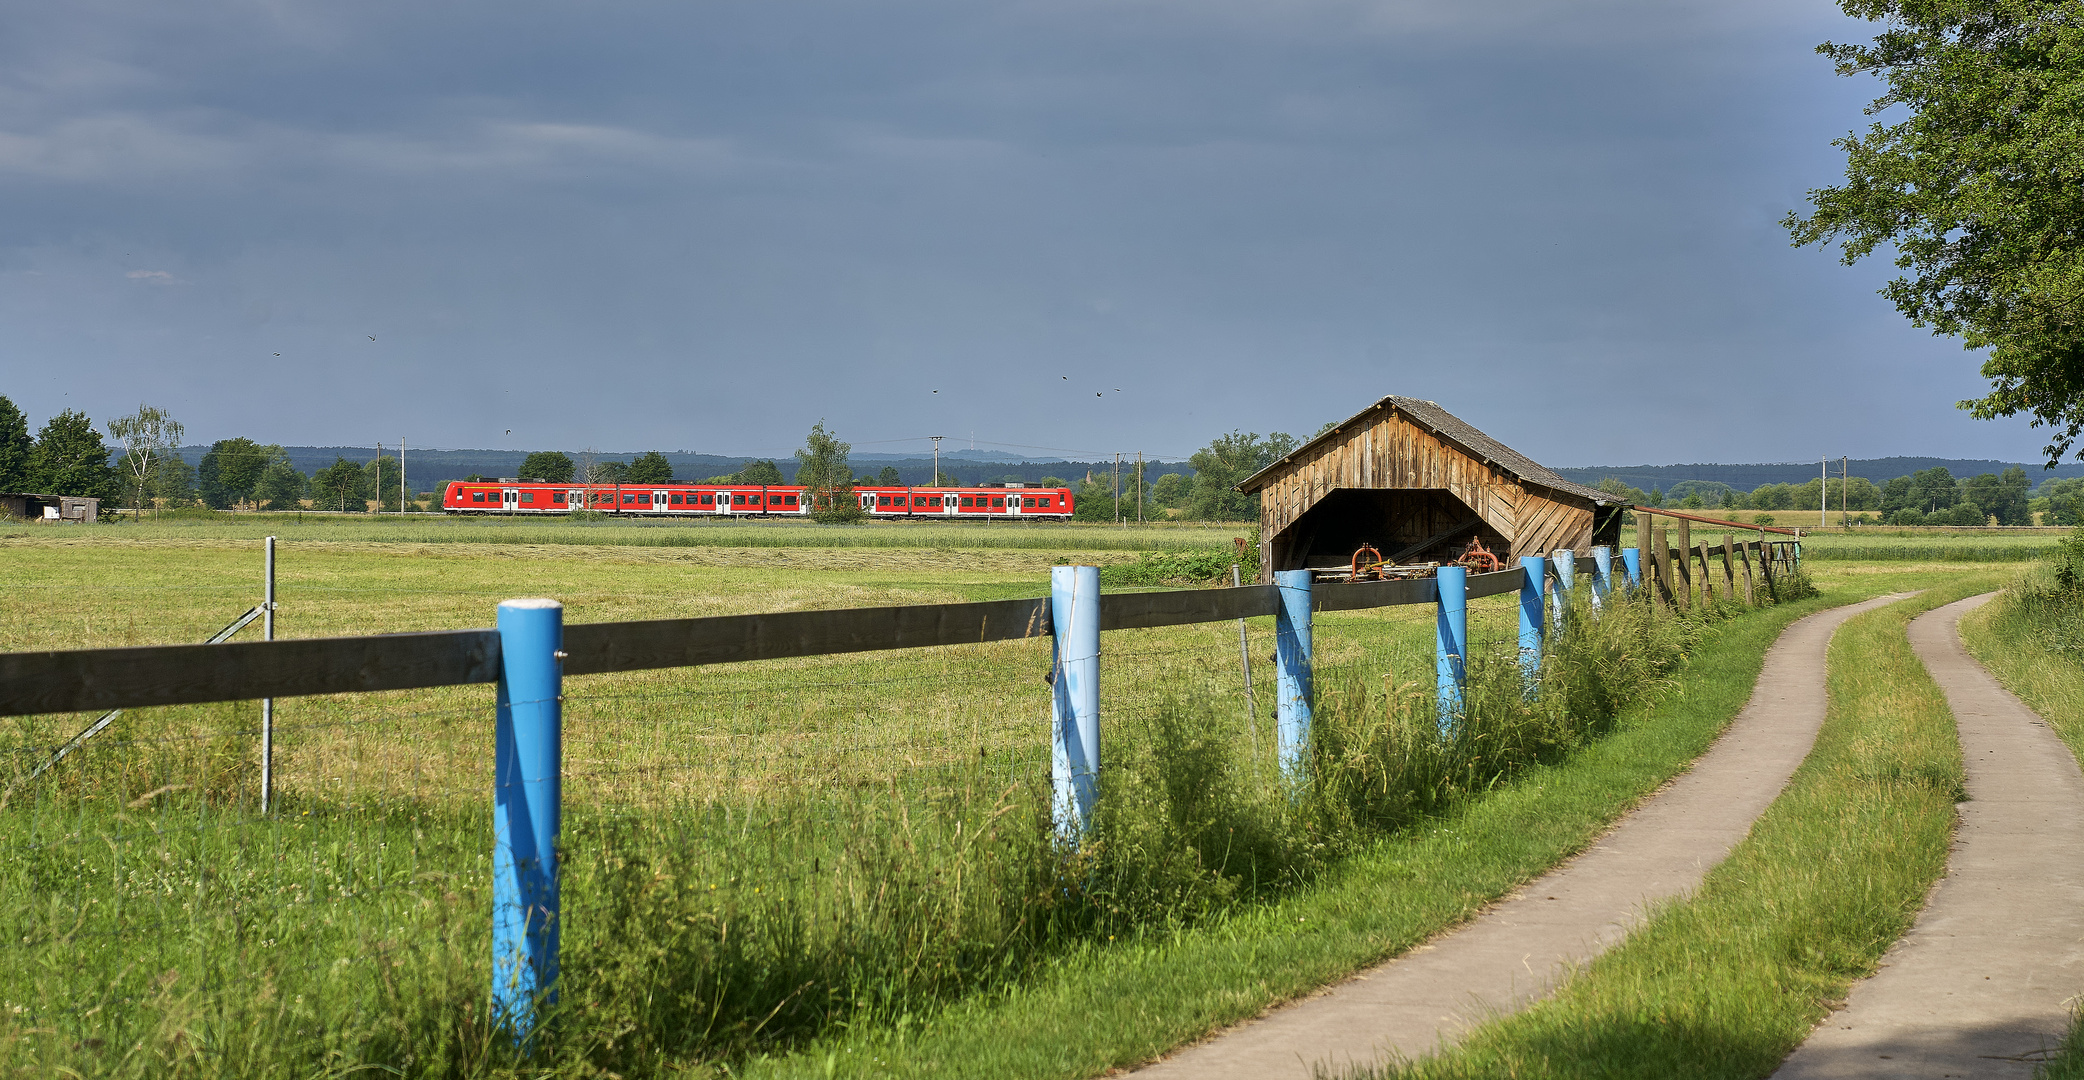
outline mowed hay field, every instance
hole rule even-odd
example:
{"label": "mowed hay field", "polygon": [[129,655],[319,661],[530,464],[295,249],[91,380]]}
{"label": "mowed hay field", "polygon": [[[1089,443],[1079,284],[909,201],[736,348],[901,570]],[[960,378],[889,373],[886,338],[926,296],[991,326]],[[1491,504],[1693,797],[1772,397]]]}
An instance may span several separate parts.
{"label": "mowed hay field", "polygon": [[[713,1060],[816,1032],[846,1018],[891,1020],[952,994],[1014,978],[1033,949],[1098,930],[1035,925],[1032,845],[1046,843],[1050,642],[1032,641],[572,678],[565,683],[565,1008],[596,1007],[682,1034],[677,1059]],[[285,1031],[354,1050],[480,1038],[461,1058],[483,1064],[503,1053],[482,1013],[489,969],[491,686],[277,701],[274,814],[258,814],[258,705],[249,702],[129,711],[82,751],[33,782],[27,775],[93,716],[8,718],[0,824],[0,927],[18,959],[0,974],[0,1048],[18,1064],[57,1060],[88,1074],[152,1073],[179,1063],[184,1025],[239,1028],[257,1061],[280,1062]],[[501,598],[552,596],[572,623],[1045,595],[1051,563],[1132,558],[1136,549],[1083,549],[1070,528],[1025,546],[955,548],[941,525],[859,546],[578,544],[529,532],[466,532],[429,542],[420,522],[300,531],[278,522],[279,637],[299,637],[489,626]],[[0,648],[17,651],[201,641],[260,599],[261,544],[246,528],[24,528],[0,539]],[[1110,768],[1196,747],[1212,761],[1233,753],[1275,791],[1271,619],[1250,623],[1256,712],[1247,713],[1236,623],[1105,634],[1102,719]],[[1320,616],[1316,637],[1320,669],[1363,673],[1385,693],[1426,694],[1432,682],[1432,610],[1423,606]],[[1064,919],[1198,910],[1174,882],[1136,880],[1119,903],[1067,905]],[[1475,604],[1472,638],[1508,646],[1517,622],[1510,596]],[[1234,528],[1200,530],[1202,549],[1228,544]]]}

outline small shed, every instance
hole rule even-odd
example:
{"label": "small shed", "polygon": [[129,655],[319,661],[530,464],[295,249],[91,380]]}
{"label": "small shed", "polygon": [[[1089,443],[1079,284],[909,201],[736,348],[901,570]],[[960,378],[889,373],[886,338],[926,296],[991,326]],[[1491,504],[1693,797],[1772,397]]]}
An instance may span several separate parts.
{"label": "small shed", "polygon": [[29,521],[92,523],[98,519],[99,498],[25,493],[0,493],[0,516]]}
{"label": "small shed", "polygon": [[1433,401],[1389,395],[1240,483],[1239,490],[1261,494],[1261,572],[1346,566],[1360,547],[1369,544],[1394,563],[1449,561],[1462,554],[1472,536],[1504,560],[1566,548],[1585,554],[1596,544],[1617,544],[1625,508],[1618,497],[1565,479],[1469,425]]}

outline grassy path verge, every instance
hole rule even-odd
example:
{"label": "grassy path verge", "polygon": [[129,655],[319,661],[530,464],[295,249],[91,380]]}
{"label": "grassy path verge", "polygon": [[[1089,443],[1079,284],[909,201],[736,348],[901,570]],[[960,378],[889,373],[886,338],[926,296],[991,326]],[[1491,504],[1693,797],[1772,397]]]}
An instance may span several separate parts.
{"label": "grassy path verge", "polygon": [[1913,615],[1994,586],[1993,576],[1953,577],[1918,597],[1857,618],[1842,626],[1830,649],[1830,712],[1813,752],[1743,844],[1709,874],[1696,897],[1662,910],[1629,941],[1599,958],[1548,1002],[1480,1029],[1458,1049],[1389,1073],[1401,1077],[1766,1077],[1912,922],[1931,884],[1944,869],[1961,782],[1960,755],[1947,702],[1910,649],[1904,629]]}
{"label": "grassy path verge", "polygon": [[1083,1077],[1139,1062],[1417,945],[1584,846],[1618,816],[1701,753],[1742,707],[1760,670],[1763,654],[1787,623],[1809,612],[1901,588],[1905,576],[1877,574],[1816,600],[1759,613],[1727,625],[1690,662],[1670,694],[1627,717],[1616,732],[1558,766],[1536,769],[1454,814],[1369,849],[1317,885],[1279,902],[1191,931],[1081,950],[1015,990],[961,1003],[932,1017],[826,1040],[786,1057],[746,1062],[740,1076],[912,1076]]}

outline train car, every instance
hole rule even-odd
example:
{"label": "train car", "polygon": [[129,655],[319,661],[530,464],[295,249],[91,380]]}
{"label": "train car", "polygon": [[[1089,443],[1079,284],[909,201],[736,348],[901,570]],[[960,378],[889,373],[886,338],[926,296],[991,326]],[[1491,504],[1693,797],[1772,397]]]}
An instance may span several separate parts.
{"label": "train car", "polygon": [[[452,481],[444,488],[443,511],[453,514],[496,514],[516,516],[554,516],[584,510],[636,517],[707,516],[778,518],[808,516],[813,510],[801,487],[667,483],[655,485],[554,483],[506,477],[498,480]],[[948,488],[883,486],[857,487],[855,493],[866,515],[873,518],[983,520],[1070,520],[1074,507],[1070,489],[1006,484]]]}

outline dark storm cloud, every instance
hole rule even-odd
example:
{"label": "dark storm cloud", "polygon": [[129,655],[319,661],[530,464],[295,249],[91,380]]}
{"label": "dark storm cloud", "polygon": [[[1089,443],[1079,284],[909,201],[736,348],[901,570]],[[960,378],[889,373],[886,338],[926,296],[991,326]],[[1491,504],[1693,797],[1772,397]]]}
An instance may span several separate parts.
{"label": "dark storm cloud", "polygon": [[1950,408],[1976,389],[1973,358],[1908,328],[1873,294],[1881,274],[1788,248],[1775,220],[1837,169],[1826,141],[1855,124],[1865,87],[1832,79],[1812,44],[1866,33],[1825,5],[1233,3],[745,3],[700,4],[53,4],[0,17],[0,387],[38,417],[72,405],[106,416],[145,398],[172,408],[196,435],[307,443],[406,437],[433,445],[587,446],[785,452],[819,416],[861,443],[941,432],[1006,443],[1179,454],[1230,428],[1307,431],[1388,392],[1432,397],[1538,457],[1559,463],[1935,453],[2020,457],[2039,443],[2019,426],[1976,425]]}

